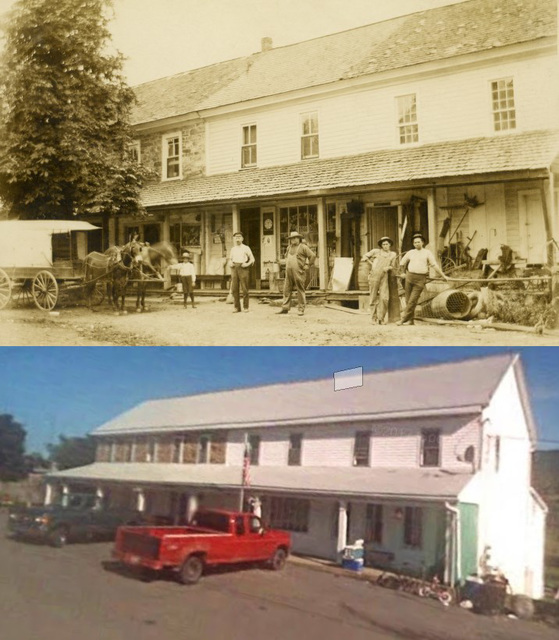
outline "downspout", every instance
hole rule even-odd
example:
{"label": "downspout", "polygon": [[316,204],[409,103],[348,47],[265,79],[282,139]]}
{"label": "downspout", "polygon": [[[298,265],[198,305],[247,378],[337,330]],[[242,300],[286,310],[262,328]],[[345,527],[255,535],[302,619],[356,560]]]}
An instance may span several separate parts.
{"label": "downspout", "polygon": [[[454,522],[455,530],[454,534],[455,542],[455,554],[454,554],[456,563],[455,580],[454,582],[461,582],[462,577],[461,572],[461,529],[460,510],[449,503],[445,501],[445,508],[453,514],[454,514]],[[454,584],[450,585],[454,587]]]}

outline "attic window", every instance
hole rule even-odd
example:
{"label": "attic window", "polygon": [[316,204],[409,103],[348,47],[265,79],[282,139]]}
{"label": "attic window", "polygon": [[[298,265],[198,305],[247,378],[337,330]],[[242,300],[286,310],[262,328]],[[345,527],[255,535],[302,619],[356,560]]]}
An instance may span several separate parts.
{"label": "attic window", "polygon": [[418,132],[417,107],[416,94],[410,94],[397,97],[398,118],[399,140],[401,144],[415,143],[419,141]]}
{"label": "attic window", "polygon": [[440,465],[440,429],[426,429],[422,431],[421,438],[421,466],[428,467],[435,467]]}

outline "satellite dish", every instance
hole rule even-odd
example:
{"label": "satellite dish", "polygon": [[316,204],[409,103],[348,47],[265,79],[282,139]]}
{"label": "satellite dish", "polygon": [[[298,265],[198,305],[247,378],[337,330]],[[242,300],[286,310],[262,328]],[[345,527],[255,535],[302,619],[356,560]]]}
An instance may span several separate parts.
{"label": "satellite dish", "polygon": [[457,455],[457,460],[464,462],[473,463],[475,459],[475,449],[473,445],[469,445],[465,450]]}

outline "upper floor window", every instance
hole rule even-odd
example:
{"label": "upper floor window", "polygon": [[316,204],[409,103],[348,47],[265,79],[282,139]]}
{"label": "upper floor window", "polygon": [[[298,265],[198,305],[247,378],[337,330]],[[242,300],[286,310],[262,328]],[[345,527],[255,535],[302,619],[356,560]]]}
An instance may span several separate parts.
{"label": "upper floor window", "polygon": [[400,144],[404,144],[418,142],[418,128],[417,113],[416,94],[410,94],[397,97],[399,138]]}
{"label": "upper floor window", "polygon": [[150,438],[147,443],[147,447],[146,462],[156,462],[157,454],[157,440],[154,438]]}
{"label": "upper floor window", "polygon": [[180,177],[181,138],[180,134],[174,134],[163,137],[163,179],[171,179]]}
{"label": "upper floor window", "polygon": [[421,434],[421,466],[440,466],[440,430],[436,429],[424,429]]}
{"label": "upper floor window", "polygon": [[128,147],[128,153],[130,161],[140,164],[141,160],[141,149],[139,140],[135,140],[135,141],[131,143]]}
{"label": "upper floor window", "polygon": [[114,441],[110,441],[109,445],[109,462],[115,462],[116,460],[116,442]]}
{"label": "upper floor window", "polygon": [[248,125],[242,127],[242,136],[243,140],[242,145],[242,150],[241,165],[243,168],[256,166],[257,162],[257,125]]}
{"label": "upper floor window", "polygon": [[260,436],[255,435],[251,435],[248,439],[250,462],[251,465],[259,465],[260,441]]}
{"label": "upper floor window", "polygon": [[197,463],[208,463],[209,459],[211,440],[209,436],[200,436],[198,443],[198,448]]}
{"label": "upper floor window", "polygon": [[422,543],[422,509],[419,507],[405,507],[404,524],[404,542],[407,546],[416,547],[421,547]]}
{"label": "upper floor window", "polygon": [[370,442],[371,434],[367,431],[360,431],[355,434],[353,462],[354,466],[369,466],[370,462]]}
{"label": "upper floor window", "polygon": [[376,504],[368,504],[366,510],[365,541],[368,542],[372,542],[382,544],[383,524],[383,506]]}
{"label": "upper floor window", "polygon": [[124,451],[125,449],[124,457],[124,461],[127,462],[133,462],[134,460],[134,442],[132,441],[127,441],[124,445]]}
{"label": "upper floor window", "polygon": [[301,465],[301,458],[302,438],[302,434],[291,434],[289,442],[288,465],[295,466]]}
{"label": "upper floor window", "polygon": [[178,437],[173,440],[173,446],[172,459],[173,463],[178,463],[182,462],[183,444],[183,438]]}
{"label": "upper floor window", "polygon": [[495,131],[502,131],[516,128],[516,119],[513,78],[505,78],[491,82],[493,122]]}
{"label": "upper floor window", "polygon": [[301,159],[316,158],[319,156],[318,119],[318,113],[316,112],[302,114],[301,119],[302,126],[301,145]]}

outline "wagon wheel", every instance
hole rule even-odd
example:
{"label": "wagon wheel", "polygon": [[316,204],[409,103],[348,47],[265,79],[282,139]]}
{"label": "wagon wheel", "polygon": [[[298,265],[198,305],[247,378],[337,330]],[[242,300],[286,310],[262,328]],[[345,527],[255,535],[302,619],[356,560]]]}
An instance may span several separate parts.
{"label": "wagon wheel", "polygon": [[57,282],[53,275],[48,271],[43,270],[36,274],[33,280],[32,287],[32,293],[35,304],[38,308],[44,311],[49,311],[54,308],[58,300],[59,287]]}
{"label": "wagon wheel", "polygon": [[452,271],[456,268],[456,264],[452,259],[447,257],[443,257],[441,263],[441,267],[442,271],[446,274]]}
{"label": "wagon wheel", "polygon": [[9,277],[4,270],[0,269],[0,309],[2,309],[7,305],[11,298],[12,286],[11,281]]}

